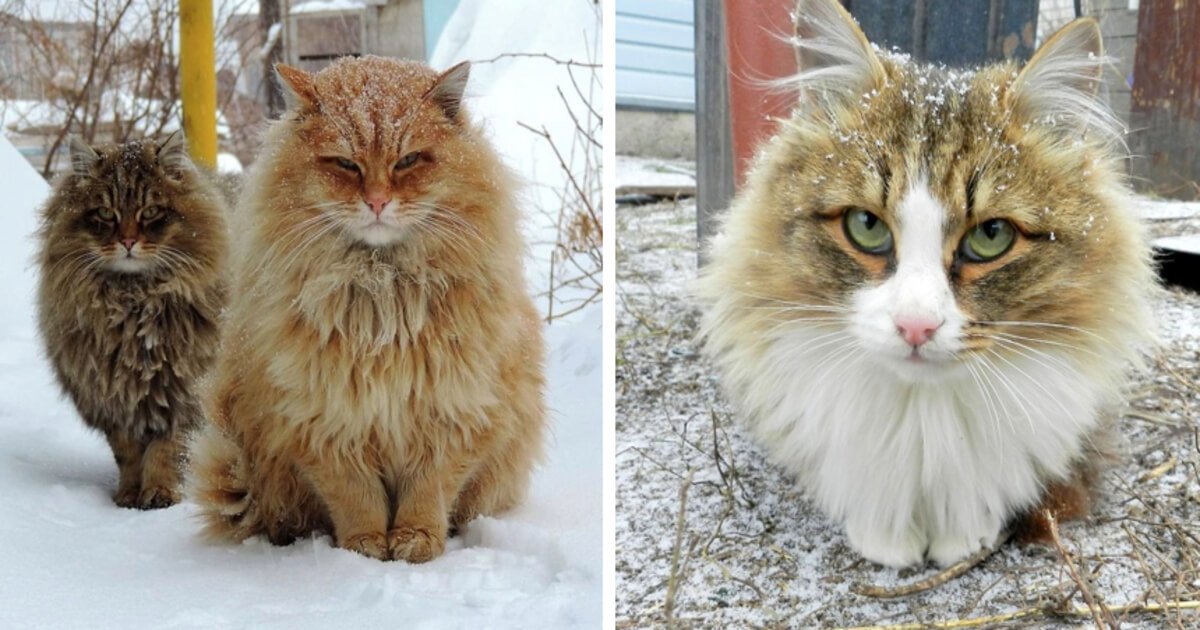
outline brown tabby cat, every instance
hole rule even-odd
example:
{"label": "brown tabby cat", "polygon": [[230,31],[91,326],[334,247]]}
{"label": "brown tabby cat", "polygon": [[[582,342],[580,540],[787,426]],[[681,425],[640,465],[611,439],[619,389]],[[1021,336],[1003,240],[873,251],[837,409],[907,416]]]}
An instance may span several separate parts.
{"label": "brown tabby cat", "polygon": [[290,89],[290,110],[269,132],[248,184],[241,214],[246,219],[237,298],[231,308],[231,343],[222,349],[211,407],[212,424],[195,446],[192,493],[203,509],[210,535],[238,540],[263,533],[278,545],[314,531],[333,532],[337,545],[375,558],[425,562],[443,553],[447,532],[481,514],[505,510],[520,501],[542,448],[544,425],[541,324],[523,281],[518,214],[508,172],[459,105],[469,73],[465,63],[439,74],[420,64],[374,57],[341,60],[316,74],[280,65],[277,73]]}
{"label": "brown tabby cat", "polygon": [[177,133],[161,144],[142,140],[93,148],[76,139],[71,142],[72,170],[61,177],[43,210],[38,303],[40,331],[57,379],[88,425],[105,433],[119,467],[119,484],[114,499],[120,507],[161,508],[179,502],[184,438],[203,419],[195,385],[214,360],[218,336],[217,319],[225,300],[222,272],[227,246],[224,206],[219,195],[189,161],[182,136]]}

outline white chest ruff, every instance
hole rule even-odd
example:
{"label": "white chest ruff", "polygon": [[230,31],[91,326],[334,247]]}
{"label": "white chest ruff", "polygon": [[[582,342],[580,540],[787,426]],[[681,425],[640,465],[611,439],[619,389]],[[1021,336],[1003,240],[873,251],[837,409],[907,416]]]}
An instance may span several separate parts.
{"label": "white chest ruff", "polygon": [[[1046,481],[1065,476],[1095,428],[1111,382],[1083,373],[1072,358],[1062,355],[1016,356],[961,370],[938,382],[906,382],[857,349],[811,343],[822,333],[804,330],[779,336],[754,359],[743,349],[721,357],[733,389],[747,413],[750,430],[766,445],[775,461],[797,474],[804,488],[831,517],[845,524],[854,544],[857,531],[881,531],[905,541],[886,541],[883,546],[917,547],[922,555],[943,537],[993,538],[1007,520],[1039,499]],[[912,562],[911,549],[903,558],[875,560],[900,565]]]}

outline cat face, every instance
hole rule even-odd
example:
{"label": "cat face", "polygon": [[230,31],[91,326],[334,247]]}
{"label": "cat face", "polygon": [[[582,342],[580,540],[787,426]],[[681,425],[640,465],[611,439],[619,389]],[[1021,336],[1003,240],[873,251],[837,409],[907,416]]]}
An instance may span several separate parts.
{"label": "cat face", "polygon": [[186,170],[191,168],[181,136],[177,134],[162,143],[136,141],[95,149],[74,138],[71,145],[72,171],[51,205],[57,208],[47,217],[51,250],[75,260],[88,262],[77,266],[81,270],[133,274],[170,272],[186,264],[187,251],[194,249],[195,229],[186,226],[185,203],[180,204],[185,188]]}
{"label": "cat face", "polygon": [[[1137,226],[1105,196],[1121,184],[1106,140],[1113,132],[1093,99],[1100,37],[1094,28],[1067,29],[1046,44],[1022,71],[1008,64],[966,72],[918,65],[901,56],[877,53],[848,18],[802,15],[798,21],[801,105],[764,153],[748,187],[756,191],[750,223],[729,228],[748,232],[755,253],[745,265],[748,290],[785,320],[772,332],[801,331],[791,341],[811,348],[840,343],[849,351],[863,351],[905,381],[938,380],[984,356],[992,364],[1019,355],[1034,356],[1052,346],[1089,346],[1111,318],[1108,312],[1130,284],[1114,278],[1145,271]],[[814,329],[829,335],[814,341]]]}
{"label": "cat face", "polygon": [[444,238],[454,235],[452,225],[466,223],[459,210],[442,202],[458,189],[454,170],[463,166],[464,154],[470,153],[459,104],[468,78],[469,64],[463,63],[439,75],[419,64],[370,57],[343,60],[314,75],[281,64],[278,74],[290,91],[295,124],[295,145],[300,166],[313,174],[311,194],[319,199],[313,208],[319,213],[309,221],[335,227],[337,233],[374,248],[391,246],[419,233],[424,238]]}

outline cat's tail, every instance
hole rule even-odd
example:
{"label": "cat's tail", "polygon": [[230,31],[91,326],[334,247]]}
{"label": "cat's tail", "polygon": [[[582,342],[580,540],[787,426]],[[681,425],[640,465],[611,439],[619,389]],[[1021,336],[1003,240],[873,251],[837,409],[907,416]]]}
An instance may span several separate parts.
{"label": "cat's tail", "polygon": [[247,462],[241,448],[219,427],[209,423],[199,434],[192,446],[189,478],[187,485],[187,495],[200,506],[204,535],[211,539],[241,541],[263,532],[263,527],[250,493]]}

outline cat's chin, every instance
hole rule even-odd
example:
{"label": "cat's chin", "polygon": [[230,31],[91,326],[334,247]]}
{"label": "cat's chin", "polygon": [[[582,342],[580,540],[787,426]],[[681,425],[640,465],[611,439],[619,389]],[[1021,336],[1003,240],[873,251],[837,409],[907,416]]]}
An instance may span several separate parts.
{"label": "cat's chin", "polygon": [[361,226],[354,227],[350,231],[351,235],[362,244],[372,247],[384,247],[398,244],[404,237],[407,232],[403,229],[376,222]]}
{"label": "cat's chin", "polygon": [[134,258],[126,256],[110,259],[107,264],[107,268],[113,272],[129,274],[143,273],[150,269],[151,265],[147,260],[140,258]]}
{"label": "cat's chin", "polygon": [[961,363],[953,358],[929,357],[915,358],[911,357],[899,358],[888,356],[880,361],[898,380],[908,383],[936,383],[955,375],[961,370]]}

